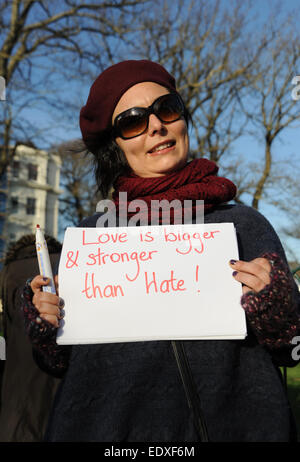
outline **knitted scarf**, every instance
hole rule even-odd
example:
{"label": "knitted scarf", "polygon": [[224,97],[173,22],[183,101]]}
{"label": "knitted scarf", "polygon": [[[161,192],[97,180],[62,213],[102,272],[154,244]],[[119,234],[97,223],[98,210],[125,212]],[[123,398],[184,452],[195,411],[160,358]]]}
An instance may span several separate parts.
{"label": "knitted scarf", "polygon": [[[236,191],[236,187],[230,180],[217,176],[218,166],[213,162],[207,159],[202,158],[193,160],[186,164],[182,169],[160,177],[142,178],[132,173],[127,176],[119,176],[115,183],[114,188],[113,198],[117,211],[122,213],[126,213],[129,218],[136,213],[136,209],[133,211],[128,211],[128,206],[132,200],[142,200],[147,206],[140,211],[148,215],[149,223],[151,220],[151,201],[160,201],[165,200],[170,202],[176,199],[185,207],[188,205],[190,214],[194,217],[199,206],[196,201],[204,200],[204,212],[209,211],[219,204],[229,201],[234,198]],[[178,222],[178,213],[183,218],[183,206],[178,209],[171,210],[171,223]],[[119,196],[120,192],[127,192],[127,204]],[[159,223],[162,223],[162,213],[159,209]]]}

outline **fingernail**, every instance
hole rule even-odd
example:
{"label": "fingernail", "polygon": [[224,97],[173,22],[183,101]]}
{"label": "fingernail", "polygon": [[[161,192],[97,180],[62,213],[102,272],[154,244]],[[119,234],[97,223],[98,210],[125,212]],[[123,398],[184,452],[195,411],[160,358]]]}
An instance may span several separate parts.
{"label": "fingernail", "polygon": [[234,265],[237,261],[233,259],[231,259],[230,262],[231,265]]}
{"label": "fingernail", "polygon": [[43,277],[43,281],[45,281],[45,283],[48,279],[48,277]]}
{"label": "fingernail", "polygon": [[236,271],[234,271],[232,274],[233,278],[234,277],[239,273]]}
{"label": "fingernail", "polygon": [[65,304],[64,300],[60,297],[59,298],[59,307],[62,308],[66,305]]}

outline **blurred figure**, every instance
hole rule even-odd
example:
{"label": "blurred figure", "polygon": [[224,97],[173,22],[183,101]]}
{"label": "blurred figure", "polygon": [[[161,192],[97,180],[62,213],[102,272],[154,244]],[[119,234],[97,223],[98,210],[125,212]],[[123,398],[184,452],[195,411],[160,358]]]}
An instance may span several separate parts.
{"label": "blurred figure", "polygon": [[[1,391],[0,429],[0,442],[37,442],[42,440],[47,422],[49,413],[56,390],[60,380],[45,373],[36,365],[32,355],[32,346],[25,332],[23,315],[21,309],[21,293],[25,283],[28,278],[39,271],[35,247],[35,237],[33,234],[24,236],[15,243],[11,244],[6,255],[0,281],[0,295],[2,300],[4,337],[6,342],[6,361],[2,361],[4,364],[4,368]],[[53,268],[57,265],[61,248],[61,244],[53,238],[45,235]]]}

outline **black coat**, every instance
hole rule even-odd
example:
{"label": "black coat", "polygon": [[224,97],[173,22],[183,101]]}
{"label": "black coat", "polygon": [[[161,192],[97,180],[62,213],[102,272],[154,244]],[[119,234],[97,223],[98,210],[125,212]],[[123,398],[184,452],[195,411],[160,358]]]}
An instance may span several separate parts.
{"label": "black coat", "polygon": [[[57,394],[46,436],[46,441],[163,442],[196,442],[197,438],[172,349],[170,341],[148,341],[111,344],[73,346],[68,369]],[[273,353],[259,343],[249,327],[247,339],[243,340],[221,340],[183,341],[199,395],[210,441],[289,441],[294,433],[293,421],[278,365],[294,365],[289,348],[282,348]],[[286,259],[278,237],[268,222],[257,212],[250,208],[242,206],[223,206],[205,215],[206,223],[235,222],[241,259],[249,261],[266,252],[276,252]],[[97,215],[86,220],[81,226],[91,227],[96,225]],[[295,286],[294,297],[300,298]]]}
{"label": "black coat", "polygon": [[[21,308],[22,303],[21,296],[22,290],[27,279],[39,273],[35,245],[31,244],[21,250],[15,260],[4,266],[1,276],[1,295],[3,306],[4,334],[6,342],[6,358],[2,382],[1,395],[0,430],[0,442],[38,442],[43,440],[50,410],[60,380],[51,376],[40,370],[33,358],[32,351],[32,346],[25,332],[23,315]],[[51,254],[51,260],[53,265],[57,264],[59,253]]]}

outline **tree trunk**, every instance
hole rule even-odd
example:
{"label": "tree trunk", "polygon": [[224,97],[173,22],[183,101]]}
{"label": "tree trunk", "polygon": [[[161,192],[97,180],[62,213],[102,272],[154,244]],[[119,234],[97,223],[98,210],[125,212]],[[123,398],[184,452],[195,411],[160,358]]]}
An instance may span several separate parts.
{"label": "tree trunk", "polygon": [[258,210],[259,206],[259,202],[262,197],[264,188],[267,180],[270,175],[271,167],[271,145],[272,141],[271,137],[268,135],[266,136],[265,155],[265,162],[264,169],[260,178],[256,186],[256,187],[252,202],[252,207]]}

